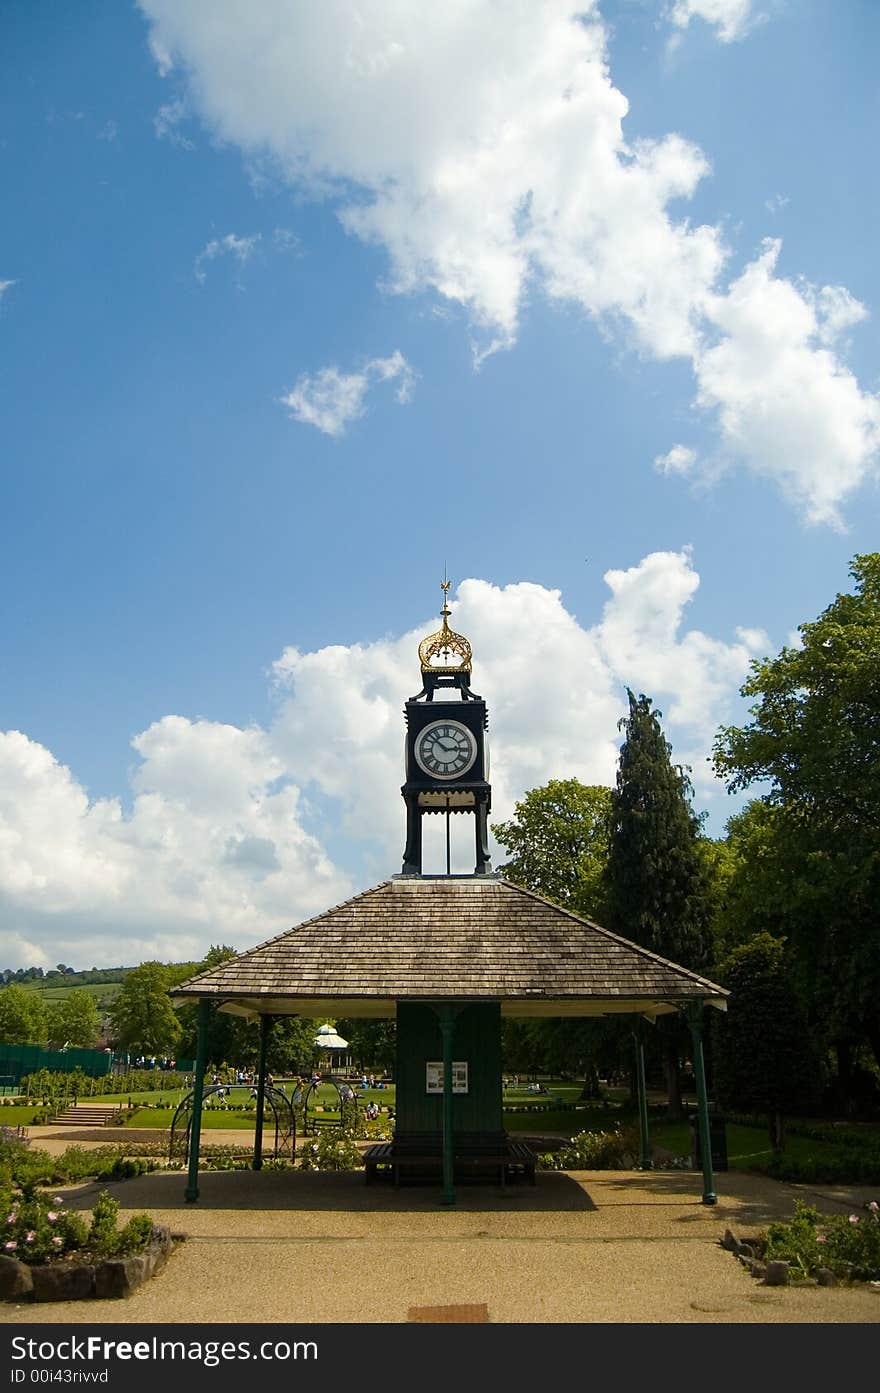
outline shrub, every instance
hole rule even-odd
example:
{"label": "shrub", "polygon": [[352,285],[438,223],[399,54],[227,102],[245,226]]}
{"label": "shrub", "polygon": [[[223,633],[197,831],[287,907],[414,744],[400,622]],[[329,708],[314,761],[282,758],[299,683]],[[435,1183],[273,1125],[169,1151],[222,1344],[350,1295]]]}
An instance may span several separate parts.
{"label": "shrub", "polygon": [[568,1143],[557,1151],[538,1155],[539,1168],[563,1170],[580,1169],[590,1170],[630,1168],[634,1163],[634,1158],[638,1153],[638,1139],[634,1130],[617,1124],[613,1129],[604,1131],[584,1131],[572,1137]]}
{"label": "shrub", "polygon": [[875,1200],[866,1205],[864,1215],[852,1214],[823,1215],[816,1208],[798,1201],[791,1221],[772,1223],[759,1239],[763,1259],[787,1261],[797,1277],[813,1276],[820,1267],[830,1269],[838,1278],[873,1281],[880,1280],[880,1207]]}
{"label": "shrub", "polygon": [[762,1237],[763,1256],[769,1260],[779,1260],[787,1262],[796,1275],[804,1277],[810,1275],[823,1265],[817,1229],[820,1217],[818,1211],[813,1207],[797,1201],[793,1218],[789,1221],[772,1223]]}
{"label": "shrub", "polygon": [[362,1156],[350,1133],[340,1128],[332,1128],[325,1131],[316,1139],[305,1144],[300,1154],[299,1166],[300,1170],[347,1170],[358,1169],[362,1163]]}
{"label": "shrub", "polygon": [[119,1204],[117,1200],[111,1197],[107,1191],[102,1191],[95,1204],[88,1236],[88,1247],[95,1253],[108,1256],[115,1255],[118,1240],[118,1218]]}
{"label": "shrub", "polygon": [[81,1216],[66,1209],[60,1196],[50,1198],[30,1185],[25,1185],[7,1192],[4,1196],[2,1223],[2,1252],[30,1264],[64,1256],[69,1252],[81,1248],[86,1241],[88,1230]]}

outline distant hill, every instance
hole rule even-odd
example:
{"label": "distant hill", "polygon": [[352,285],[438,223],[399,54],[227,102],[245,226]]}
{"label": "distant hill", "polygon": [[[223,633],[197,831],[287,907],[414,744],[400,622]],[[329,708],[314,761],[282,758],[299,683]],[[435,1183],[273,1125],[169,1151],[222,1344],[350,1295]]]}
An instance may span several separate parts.
{"label": "distant hill", "polygon": [[1,985],[15,984],[25,986],[76,988],[107,983],[120,983],[131,968],[122,967],[95,968],[79,971],[59,964],[56,968],[47,971],[38,967],[31,967],[19,969],[5,969],[0,973]]}

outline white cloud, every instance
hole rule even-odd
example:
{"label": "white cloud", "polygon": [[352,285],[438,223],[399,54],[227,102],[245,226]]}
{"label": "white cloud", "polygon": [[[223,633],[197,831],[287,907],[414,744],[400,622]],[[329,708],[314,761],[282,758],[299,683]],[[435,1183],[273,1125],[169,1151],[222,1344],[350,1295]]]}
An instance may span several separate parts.
{"label": "white cloud", "polygon": [[365,414],[365,399],[367,392],[375,383],[397,380],[395,396],[402,405],[411,399],[416,374],[398,349],[387,358],[370,360],[360,371],[347,374],[332,366],[324,368],[312,375],[305,373],[281,400],[295,419],[333,437],[341,437],[351,423]]}
{"label": "white cloud", "polygon": [[[516,341],[522,307],[531,292],[580,306],[607,333],[623,333],[635,348],[661,359],[684,356],[694,365],[699,403],[717,419],[728,464],[742,462],[777,485],[813,520],[838,525],[840,504],[869,475],[875,455],[874,402],[845,367],[837,334],[855,321],[855,301],[843,287],[800,291],[772,274],[775,258],[765,256],[725,289],[722,280],[728,252],[718,226],[694,226],[680,211],[711,167],[705,153],[678,133],[651,141],[623,136],[628,102],[609,77],[606,29],[595,0],[506,0],[502,24],[496,0],[459,0],[454,6],[410,6],[395,0],[375,0],[366,13],[356,0],[324,0],[320,6],[292,6],[285,0],[262,0],[258,8],[237,0],[141,0],[161,70],[180,69],[189,100],[216,137],[238,145],[252,165],[275,170],[309,196],[332,199],[348,231],[383,248],[389,261],[385,287],[399,293],[430,292],[465,309],[476,334],[474,364]],[[291,410],[299,418],[337,436],[363,409],[363,376],[329,367],[293,388]],[[762,17],[749,0],[677,0],[665,12],[679,33],[696,18],[706,21],[725,42],[741,37]],[[768,327],[761,341],[761,367],[769,389],[742,390],[748,373],[744,298]],[[792,296],[811,304],[799,345],[785,335]],[[656,462],[667,475],[697,469],[678,445]],[[719,473],[718,451],[709,453],[700,473]],[[806,391],[811,395],[804,417],[788,407]],[[781,313],[783,333],[777,345],[773,321]]]}
{"label": "white cloud", "polygon": [[[614,783],[619,739],[616,722],[625,710],[625,686],[649,693],[664,710],[664,723],[681,759],[693,760],[695,781],[703,797],[726,797],[705,762],[717,724],[730,716],[751,658],[767,638],[758,630],[742,630],[731,643],[683,627],[685,609],[700,584],[688,552],[652,554],[627,571],[609,571],[605,577],[612,593],[598,622],[586,628],[565,608],[560,593],[526,581],[500,587],[471,578],[459,584],[451,624],[470,639],[474,650],[474,688],[487,698],[491,717],[493,821],[504,820],[525,790],[555,777],[577,777],[588,783]],[[402,636],[368,645],[332,646],[309,654],[290,647],[274,665],[280,700],[271,733],[274,747],[294,780],[339,801],[347,834],[362,837],[368,825],[393,866],[402,848],[400,698],[418,690],[417,645],[434,622]]]}
{"label": "white cloud", "polygon": [[698,18],[715,27],[722,42],[730,42],[743,38],[755,24],[763,18],[753,10],[753,0],[674,0],[667,12],[667,18],[678,29],[686,29],[692,20]]}
{"label": "white cloud", "polygon": [[770,640],[765,630],[756,628],[748,628],[740,626],[736,630],[737,636],[752,654],[756,655],[762,652],[768,653],[770,649]]}
{"label": "white cloud", "polygon": [[376,0],[366,17],[355,0],[325,0],[319,8],[262,0],[258,13],[236,0],[217,0],[209,7],[190,0],[143,0],[155,46],[187,74],[192,103],[219,138],[236,143],[255,161],[271,157],[284,175],[317,195],[336,198],[344,225],[359,237],[383,246],[389,258],[388,287],[399,292],[431,290],[466,307],[485,340],[480,354],[513,343],[528,283],[536,279],[556,297],[574,298],[593,314],[627,319],[642,344],[661,354],[687,351],[694,341],[694,319],[724,254],[715,228],[694,228],[667,213],[668,202],[690,195],[709,166],[700,151],[676,134],[656,142],[627,143],[621,130],[628,103],[608,79],[605,31],[594,0],[573,8],[569,0],[509,0],[502,23],[494,0],[415,8],[390,0]]}
{"label": "white cloud", "polygon": [[[654,697],[663,708],[665,720],[689,750],[701,747],[700,760],[704,758],[720,719],[720,713],[746,673],[758,630],[737,629],[737,642],[729,643],[709,636],[695,629],[680,634],[684,611],[700,584],[699,577],[692,567],[688,548],[679,553],[654,552],[626,571],[610,570],[604,577],[613,592],[597,632],[608,668],[627,684]],[[701,789],[710,786],[701,778]]]}
{"label": "white cloud", "polygon": [[875,471],[880,438],[880,400],[862,389],[833,347],[842,331],[865,317],[865,310],[843,287],[800,287],[774,274],[781,243],[767,240],[761,253],[723,295],[715,296],[707,306],[707,317],[716,330],[715,341],[698,352],[695,359],[699,405],[715,414],[723,443],[733,459],[742,459],[757,473],[775,480],[810,522],[841,526],[840,504]]}
{"label": "white cloud", "polygon": [[2,280],[0,283],[0,302],[7,291],[7,290],[17,283],[15,280]]}
{"label": "white cloud", "polygon": [[[253,942],[288,923],[292,906],[313,913],[348,892],[351,883],[328,859],[314,837],[303,830],[298,790],[277,783],[281,767],[264,732],[169,716],[132,741],[142,761],[133,779],[135,796],[131,813],[124,816],[119,799],[90,800],[83,786],[45,748],[16,731],[0,733],[0,925],[8,954],[16,945],[52,942],[51,961],[127,964],[151,957],[177,961],[200,956],[211,942]],[[251,868],[255,846],[263,857],[256,875]]]}
{"label": "white cloud", "polygon": [[[136,736],[131,811],[116,798],[91,800],[73,773],[22,732],[0,733],[0,937],[6,966],[60,960],[80,966],[198,958],[213,941],[246,948],[366,886],[350,865],[334,865],[315,830],[319,809],[370,872],[369,884],[399,870],[405,833],[402,799],[403,701],[419,689],[418,641],[439,623],[435,616],[399,637],[308,652],[288,647],[274,666],[275,700],[272,720],[263,730],[168,715]],[[557,776],[610,785],[614,782],[626,686],[654,697],[677,762],[691,763],[701,805],[723,807],[728,799],[705,762],[717,724],[732,719],[750,657],[767,652],[767,636],[757,628],[740,628],[731,642],[685,626],[685,612],[700,583],[687,550],[649,554],[635,566],[606,573],[610,596],[596,622],[586,627],[566,608],[559,592],[526,581],[499,587],[475,577],[459,585],[451,622],[474,644],[474,687],[487,698],[491,724],[493,822],[507,819],[524,791]]]}
{"label": "white cloud", "polygon": [[675,474],[686,475],[692,472],[697,462],[697,453],[691,448],[676,443],[665,455],[656,456],[653,463],[658,472],[667,475]]}
{"label": "white cloud", "polygon": [[210,240],[196,258],[194,264],[194,275],[199,282],[204,284],[206,280],[205,264],[225,255],[230,255],[243,266],[253,254],[254,250],[261,240],[261,234],[255,234],[249,237],[239,237],[231,232],[222,238]]}
{"label": "white cloud", "polygon": [[190,150],[195,148],[193,141],[187,137],[178,129],[181,123],[189,117],[188,106],[183,99],[177,98],[160,106],[153,119],[154,131],[158,139],[165,139],[171,144],[181,149]]}

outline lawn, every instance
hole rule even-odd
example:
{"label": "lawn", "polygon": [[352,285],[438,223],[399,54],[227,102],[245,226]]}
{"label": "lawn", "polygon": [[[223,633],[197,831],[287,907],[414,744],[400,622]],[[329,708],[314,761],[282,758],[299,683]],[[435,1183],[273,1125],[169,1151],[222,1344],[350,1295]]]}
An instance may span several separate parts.
{"label": "lawn", "polygon": [[44,985],[39,982],[21,983],[24,989],[37,993],[45,1004],[57,1004],[67,998],[74,991],[86,994],[95,998],[98,1002],[103,999],[109,1002],[118,992],[121,986],[121,982],[94,983],[79,985],[64,985],[60,984]]}

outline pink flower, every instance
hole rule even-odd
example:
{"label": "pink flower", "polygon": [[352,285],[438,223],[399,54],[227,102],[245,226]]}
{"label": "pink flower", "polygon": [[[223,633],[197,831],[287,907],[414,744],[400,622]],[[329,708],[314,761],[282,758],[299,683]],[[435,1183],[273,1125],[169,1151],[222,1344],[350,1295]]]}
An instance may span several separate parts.
{"label": "pink flower", "polygon": [[877,1201],[871,1201],[867,1206],[870,1211],[876,1214],[876,1213],[880,1212],[880,1206]]}
{"label": "pink flower", "polygon": [[59,1215],[56,1211],[49,1211],[46,1216],[48,1221],[53,1223],[58,1220]]}
{"label": "pink flower", "polygon": [[28,1231],[25,1236],[25,1241],[28,1243],[32,1243],[35,1239],[36,1235],[35,1231]]}
{"label": "pink flower", "polygon": [[53,1197],[53,1202],[57,1204],[62,1205],[64,1201],[63,1202],[63,1197],[57,1195]]}
{"label": "pink flower", "polygon": [[849,1216],[849,1222],[851,1225],[855,1225],[859,1223],[859,1216],[853,1214]]}
{"label": "pink flower", "polygon": [[14,1251],[17,1247],[17,1243],[15,1240],[11,1240],[4,1243],[4,1248],[9,1251]]}
{"label": "pink flower", "polygon": [[819,1234],[817,1237],[817,1242],[822,1243],[826,1242],[826,1236],[823,1234]]}
{"label": "pink flower", "polygon": [[59,1236],[55,1235],[51,1241],[53,1246],[58,1247],[63,1246],[63,1239]]}

